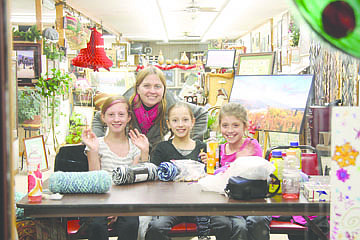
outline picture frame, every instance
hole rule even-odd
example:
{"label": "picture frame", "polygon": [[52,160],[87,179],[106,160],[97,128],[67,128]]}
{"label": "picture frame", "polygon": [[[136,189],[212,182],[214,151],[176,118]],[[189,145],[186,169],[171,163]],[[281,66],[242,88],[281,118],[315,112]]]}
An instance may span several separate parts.
{"label": "picture frame", "polygon": [[47,157],[43,135],[39,135],[34,137],[26,138],[22,141],[24,141],[25,151],[27,162],[31,158],[40,158],[40,169],[41,171],[45,171],[49,169],[48,164]]}
{"label": "picture frame", "polygon": [[275,52],[263,52],[265,53],[260,53],[240,54],[238,57],[238,65],[236,71],[236,75],[268,75],[273,74],[274,65],[275,59]]}
{"label": "picture frame", "polygon": [[115,67],[116,63],[116,53],[115,49],[105,49],[105,52],[107,56],[113,63],[113,67]]}
{"label": "picture frame", "polygon": [[13,42],[13,50],[15,51],[17,68],[17,73],[16,71],[18,86],[34,86],[35,84],[33,80],[38,79],[41,75],[41,43],[19,42]]}
{"label": "picture frame", "polygon": [[257,33],[252,34],[252,42],[251,40],[252,48],[252,52],[259,52],[260,50],[260,32],[255,32]]}
{"label": "picture frame", "polygon": [[127,43],[114,43],[113,42],[112,47],[115,51],[116,62],[115,66],[118,67],[120,67],[120,63],[123,62],[127,62],[128,49]]}
{"label": "picture frame", "polygon": [[169,87],[174,87],[176,86],[175,75],[175,71],[169,70],[165,71],[162,72],[164,73],[166,80],[166,86]]}
{"label": "picture frame", "polygon": [[282,51],[280,50],[278,50],[276,54],[277,64],[277,70],[278,74],[280,72],[282,72]]}
{"label": "picture frame", "polygon": [[277,49],[281,49],[282,47],[282,21],[280,21],[282,20],[278,21],[277,26],[277,33],[276,31],[277,37]]}
{"label": "picture frame", "polygon": [[294,62],[295,64],[300,63],[300,51],[299,47],[294,47],[296,48],[292,48],[291,51],[291,61],[292,65]]}

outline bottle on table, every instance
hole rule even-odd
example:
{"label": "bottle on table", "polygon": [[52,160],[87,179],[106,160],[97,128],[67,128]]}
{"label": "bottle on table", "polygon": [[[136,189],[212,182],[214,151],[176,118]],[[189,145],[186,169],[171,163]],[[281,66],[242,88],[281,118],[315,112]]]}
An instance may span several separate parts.
{"label": "bottle on table", "polygon": [[301,170],[302,165],[301,164],[301,149],[299,147],[299,143],[296,141],[292,141],[291,143],[290,141],[290,145],[291,147],[287,150],[290,151],[295,151],[298,159],[299,159],[299,169]]}
{"label": "bottle on table", "polygon": [[28,173],[28,201],[31,203],[40,203],[42,200],[42,173],[40,169],[40,162],[41,160],[39,156],[34,155],[30,155],[30,156],[27,162],[28,163],[27,167]]}
{"label": "bottle on table", "polygon": [[285,199],[299,199],[301,180],[301,176],[299,168],[299,160],[296,155],[296,151],[288,151],[285,159],[284,160],[284,166],[282,178],[282,197]]}
{"label": "bottle on table", "polygon": [[215,169],[218,161],[219,161],[219,155],[218,142],[216,138],[216,133],[215,131],[211,131],[210,133],[210,137],[207,142],[207,169],[206,167],[208,175],[209,174],[214,174]]}
{"label": "bottle on table", "polygon": [[[274,175],[277,176],[280,181],[282,181],[283,175],[284,161],[282,155],[282,151],[272,151],[272,155],[270,159],[270,163],[272,163],[276,169],[275,168]],[[269,187],[270,192],[274,192],[276,190],[277,186],[273,184],[270,184]],[[280,186],[278,193],[281,193],[281,183]]]}

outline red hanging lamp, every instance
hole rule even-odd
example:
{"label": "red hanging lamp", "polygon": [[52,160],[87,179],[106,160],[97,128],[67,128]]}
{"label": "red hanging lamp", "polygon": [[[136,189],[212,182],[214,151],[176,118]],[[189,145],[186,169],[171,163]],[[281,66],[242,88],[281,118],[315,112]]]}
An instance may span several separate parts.
{"label": "red hanging lamp", "polygon": [[110,67],[114,64],[113,63],[106,55],[104,49],[104,39],[102,38],[102,34],[97,31],[96,28],[91,28],[92,32],[91,35],[90,40],[87,44],[87,48],[85,48],[81,49],[78,55],[73,59],[72,60],[72,64],[79,67],[92,69],[95,71],[99,71],[99,68],[104,68],[109,71],[110,71]]}

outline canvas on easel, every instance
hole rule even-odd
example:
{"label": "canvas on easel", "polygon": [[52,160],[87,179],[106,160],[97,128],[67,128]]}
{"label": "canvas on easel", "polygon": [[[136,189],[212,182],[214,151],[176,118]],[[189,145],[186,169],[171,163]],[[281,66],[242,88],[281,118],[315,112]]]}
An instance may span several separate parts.
{"label": "canvas on easel", "polygon": [[248,117],[256,127],[257,130],[261,130],[273,132],[295,133],[299,134],[303,128],[304,116],[308,106],[309,96],[313,82],[313,75],[239,75],[235,76],[230,98],[230,102],[237,102],[242,104],[248,111]]}

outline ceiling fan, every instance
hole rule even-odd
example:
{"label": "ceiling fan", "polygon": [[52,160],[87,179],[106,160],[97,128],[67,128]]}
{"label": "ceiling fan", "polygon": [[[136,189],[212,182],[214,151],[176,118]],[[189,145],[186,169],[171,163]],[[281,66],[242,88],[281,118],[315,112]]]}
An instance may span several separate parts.
{"label": "ceiling fan", "polygon": [[191,34],[188,32],[184,32],[183,36],[186,38],[199,38],[202,36],[198,35]]}
{"label": "ceiling fan", "polygon": [[181,11],[189,12],[189,13],[206,12],[218,12],[218,10],[214,7],[202,7],[198,6],[195,2],[195,0],[192,0],[191,5],[190,5],[186,7]]}

